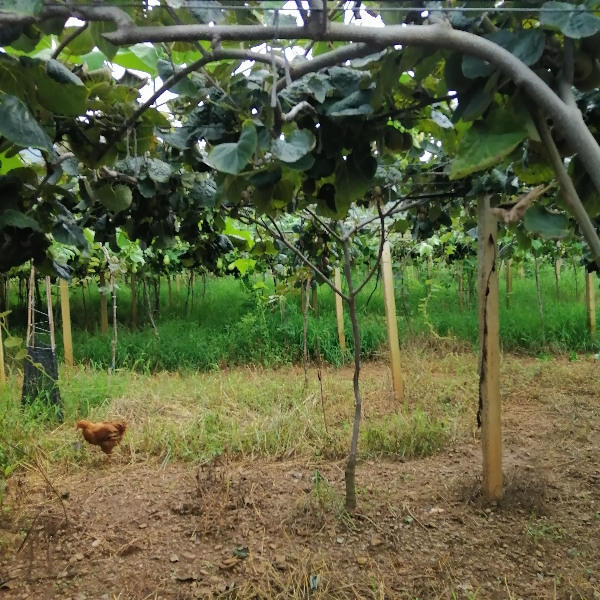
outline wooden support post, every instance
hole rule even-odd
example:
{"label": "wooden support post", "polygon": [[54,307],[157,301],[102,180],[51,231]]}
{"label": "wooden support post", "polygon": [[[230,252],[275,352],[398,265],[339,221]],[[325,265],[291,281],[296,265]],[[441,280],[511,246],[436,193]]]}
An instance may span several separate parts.
{"label": "wooden support post", "polygon": [[136,274],[132,272],[131,277],[131,314],[132,324],[137,327],[137,311],[136,288]]}
{"label": "wooden support post", "polygon": [[168,273],[167,275],[168,291],[169,307],[173,307],[173,303],[172,286],[171,277]]}
{"label": "wooden support post", "polygon": [[51,348],[54,352],[56,348],[55,338],[54,323],[52,301],[51,288],[51,284],[50,277],[46,275],[45,282],[46,293],[47,303],[47,308],[49,327],[49,331]]}
{"label": "wooden support post", "polygon": [[596,326],[595,303],[595,288],[594,290],[595,278],[593,272],[586,272],[586,302],[587,318],[588,332],[591,338],[596,338]]}
{"label": "wooden support post", "polygon": [[[107,300],[106,291],[101,289],[100,294],[100,300],[101,322],[101,332],[104,336],[108,331],[108,319]],[[106,281],[105,274],[102,270],[99,275],[99,282],[100,288],[106,288]]]}
{"label": "wooden support post", "polygon": [[314,316],[316,319],[318,316],[318,286],[315,286],[312,290],[312,301],[311,299]]}
{"label": "wooden support post", "polygon": [[501,499],[503,491],[500,384],[499,386],[500,373],[499,326],[497,256],[497,221],[490,209],[489,197],[480,197],[478,201],[478,290],[479,312],[479,402],[478,421],[482,429],[483,469],[483,493],[488,500]]}
{"label": "wooden support post", "polygon": [[64,279],[60,279],[61,304],[61,308],[63,331],[63,339],[65,363],[67,367],[73,367],[73,352],[71,328],[71,322],[69,298],[69,288],[67,283]]}
{"label": "wooden support post", "polygon": [[176,285],[177,293],[179,296],[180,292],[180,282],[181,278],[180,274],[177,274],[176,277]]}
{"label": "wooden support post", "polygon": [[[342,350],[346,349],[344,330],[343,307],[343,299],[339,294],[335,294],[336,313],[337,319],[339,343]],[[335,287],[341,291],[341,280],[340,269],[336,266],[334,274],[334,281]]]}
{"label": "wooden support post", "polygon": [[518,271],[519,277],[522,281],[525,277],[525,273],[524,268],[523,266],[520,266]]}
{"label": "wooden support post", "polygon": [[511,300],[513,288],[513,281],[512,262],[512,258],[508,260],[506,274],[506,305],[509,309]]}
{"label": "wooden support post", "polygon": [[382,276],[384,293],[387,328],[388,345],[390,354],[393,385],[395,397],[398,402],[403,401],[403,380],[401,370],[401,366],[397,319],[392,265],[390,245],[388,241],[384,242],[381,262],[382,266]]}
{"label": "wooden support post", "polygon": [[556,278],[559,282],[560,280],[561,271],[563,260],[562,258],[557,258],[555,264],[555,272]]}

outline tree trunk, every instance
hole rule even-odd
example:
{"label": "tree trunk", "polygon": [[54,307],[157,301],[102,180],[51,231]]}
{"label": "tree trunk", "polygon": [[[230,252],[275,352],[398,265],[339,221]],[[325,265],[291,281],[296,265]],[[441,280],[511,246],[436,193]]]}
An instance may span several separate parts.
{"label": "tree trunk", "polygon": [[[84,315],[84,320],[83,329],[87,331],[87,324],[88,320],[87,315],[87,309],[86,305],[85,292],[84,282],[83,279],[80,283],[81,287],[82,298]],[[36,287],[37,289],[37,284]]]}
{"label": "tree trunk", "polygon": [[355,479],[358,442],[362,409],[362,400],[360,390],[359,381],[361,364],[360,359],[361,354],[360,337],[356,307],[356,298],[352,279],[351,260],[348,241],[343,242],[344,258],[344,269],[347,282],[349,299],[348,306],[352,328],[354,348],[354,368],[353,385],[355,400],[355,410],[350,450],[345,470],[346,499],[345,503],[348,510],[354,510],[356,506],[356,484]]}
{"label": "tree trunk", "polygon": [[205,299],[206,291],[206,273],[204,273],[202,274],[203,286],[203,290],[202,297],[203,301]]}
{"label": "tree trunk", "polygon": [[303,357],[304,379],[305,388],[308,384],[308,353],[307,340],[308,318],[308,314],[310,305],[309,300],[309,293],[311,280],[309,276],[305,284],[301,289],[301,295],[304,299],[303,314]]}
{"label": "tree trunk", "polygon": [[154,310],[150,301],[148,287],[146,284],[146,279],[145,276],[143,280],[144,282],[144,291],[146,298],[148,309],[148,314],[150,322],[156,337],[159,335],[154,321],[153,314]]}
{"label": "tree trunk", "polygon": [[578,284],[577,269],[575,258],[573,258],[572,261],[573,270],[574,274],[575,292],[576,300],[580,299],[579,298]]}
{"label": "tree trunk", "polygon": [[554,267],[555,278],[556,288],[556,296],[558,301],[560,301],[560,293],[559,288],[560,274],[562,259],[558,258],[555,262]]}
{"label": "tree trunk", "polygon": [[[346,347],[344,330],[343,307],[343,299],[337,294],[335,294],[335,301],[338,332],[338,337],[341,350],[344,351]],[[335,266],[334,279],[335,287],[341,291],[341,277],[339,268]]]}
{"label": "tree trunk", "polygon": [[[108,331],[108,323],[107,300],[106,291],[101,289],[100,294],[100,301],[101,323],[101,334],[106,335]],[[101,288],[105,288],[106,285],[105,274],[102,270],[99,275],[99,284]]]}
{"label": "tree trunk", "polygon": [[154,311],[157,315],[160,311],[160,277],[159,277],[153,282],[154,292],[154,301],[155,299],[154,307]]}
{"label": "tree trunk", "polygon": [[317,318],[318,316],[318,288],[316,285],[312,290],[312,310],[313,308],[314,317]]}
{"label": "tree trunk", "polygon": [[170,275],[167,275],[168,292],[168,296],[169,306],[171,308],[173,304],[172,288],[172,284]]}

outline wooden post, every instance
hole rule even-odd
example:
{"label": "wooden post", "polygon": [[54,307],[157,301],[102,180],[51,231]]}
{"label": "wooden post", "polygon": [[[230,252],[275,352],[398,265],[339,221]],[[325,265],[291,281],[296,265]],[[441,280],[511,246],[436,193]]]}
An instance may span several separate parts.
{"label": "wooden post", "polygon": [[[101,332],[104,336],[108,331],[108,323],[107,300],[106,291],[101,289],[100,294],[100,299],[101,321]],[[105,274],[102,270],[99,275],[99,284],[101,288],[106,288],[106,283]]]}
{"label": "wooden post", "polygon": [[[342,350],[346,349],[344,330],[343,307],[343,299],[339,294],[335,294],[336,313],[337,319],[339,343]],[[340,269],[337,267],[335,267],[334,277],[334,281],[335,287],[341,291],[341,280]]]}
{"label": "wooden post", "polygon": [[432,260],[431,256],[428,256],[427,259],[426,267],[427,277],[427,281],[426,286],[429,291],[431,288],[431,278]]}
{"label": "wooden post", "polygon": [[595,284],[594,272],[586,272],[586,300],[587,320],[588,330],[590,337],[595,338],[596,334],[595,296],[594,284]]}
{"label": "wooden post", "polygon": [[61,304],[61,308],[63,331],[64,355],[66,367],[73,367],[73,352],[71,328],[71,322],[69,298],[69,288],[67,283],[64,279],[60,279]]}
{"label": "wooden post", "polygon": [[478,199],[478,277],[479,327],[479,401],[478,422],[482,429],[483,469],[483,491],[486,498],[493,500],[501,498],[503,491],[500,384],[500,371],[498,291],[497,258],[497,221],[490,209],[489,197],[485,196]]}
{"label": "wooden post", "polygon": [[317,318],[318,316],[318,286],[315,286],[312,290],[312,306],[314,314],[314,317]]}
{"label": "wooden post", "polygon": [[522,281],[525,277],[524,267],[520,266],[518,271],[519,277]]}
{"label": "wooden post", "polygon": [[512,258],[508,260],[506,274],[506,305],[509,309],[511,300],[513,288],[512,265]]}
{"label": "wooden post", "polygon": [[173,303],[172,289],[171,276],[167,274],[168,292],[169,303],[169,307],[172,307]]}
{"label": "wooden post", "polygon": [[54,352],[56,348],[55,338],[54,323],[52,301],[51,288],[51,284],[50,277],[46,275],[45,282],[46,293],[47,303],[47,308],[49,327],[49,331],[51,348]]}
{"label": "wooden post", "polygon": [[177,293],[179,296],[180,292],[180,281],[181,277],[180,274],[177,274],[176,277],[176,285]]}
{"label": "wooden post", "polygon": [[132,324],[137,327],[137,311],[136,288],[136,274],[132,272],[131,277],[131,312]]}
{"label": "wooden post", "polygon": [[394,290],[393,274],[392,267],[390,244],[387,240],[384,244],[382,255],[382,276],[384,293],[387,328],[388,345],[390,353],[392,377],[395,397],[397,401],[402,401],[403,397],[403,380],[401,370],[401,366],[397,319]]}
{"label": "wooden post", "polygon": [[563,259],[558,257],[555,263],[555,272],[556,278],[559,282],[560,281],[560,277]]}

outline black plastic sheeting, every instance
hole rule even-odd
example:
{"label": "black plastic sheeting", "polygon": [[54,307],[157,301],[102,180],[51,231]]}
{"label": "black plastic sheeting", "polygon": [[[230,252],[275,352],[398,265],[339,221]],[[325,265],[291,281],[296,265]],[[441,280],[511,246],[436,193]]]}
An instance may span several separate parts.
{"label": "black plastic sheeting", "polygon": [[[48,347],[33,347],[27,346],[29,357],[24,360],[24,376],[22,394],[22,403],[29,404],[38,399],[56,408],[56,415],[61,423],[63,419],[62,403],[58,383],[58,367],[55,351]],[[42,368],[37,367],[34,363],[39,363]]]}

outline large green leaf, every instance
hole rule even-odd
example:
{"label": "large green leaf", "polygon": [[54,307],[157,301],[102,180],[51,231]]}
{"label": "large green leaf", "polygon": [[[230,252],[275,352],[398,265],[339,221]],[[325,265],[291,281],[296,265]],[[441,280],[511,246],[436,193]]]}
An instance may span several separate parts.
{"label": "large green leaf", "polygon": [[147,46],[143,44],[137,44],[127,49],[120,49],[114,58],[113,62],[128,69],[132,69],[148,73],[154,76],[157,72],[157,67],[158,55],[154,46]]}
{"label": "large green leaf", "polygon": [[537,234],[546,239],[563,239],[569,235],[568,226],[568,219],[567,215],[552,213],[537,204],[529,208],[525,214],[524,221],[525,228],[531,233]]}
{"label": "large green leaf", "polygon": [[246,122],[243,128],[239,139],[237,143],[229,143],[221,144],[213,148],[208,157],[208,163],[219,171],[233,175],[239,174],[249,162],[256,148],[258,139],[256,129],[252,122]]}
{"label": "large green leaf", "polygon": [[149,159],[147,166],[148,176],[154,181],[160,183],[164,183],[168,182],[170,177],[172,173],[172,169],[170,165],[158,159]]}
{"label": "large green leaf", "polygon": [[114,187],[109,184],[107,184],[95,190],[95,195],[102,205],[112,212],[117,213],[127,209],[132,204],[132,193],[129,187],[119,184],[115,185]]}
{"label": "large green leaf", "polygon": [[43,0],[3,0],[0,3],[0,13],[13,13],[31,16],[36,16],[43,8]]}
{"label": "large green leaf", "polygon": [[[94,48],[95,44],[92,38],[89,27],[88,28],[75,37],[74,39],[67,44],[66,49],[70,54],[77,56],[82,56],[91,52]],[[74,26],[72,27],[66,27],[58,41],[62,42],[75,32],[80,27]]]}
{"label": "large green leaf", "polygon": [[85,236],[82,229],[74,222],[62,218],[53,226],[52,234],[55,240],[60,243],[73,246],[84,249],[88,249],[88,241]]}
{"label": "large green leaf", "polygon": [[100,51],[111,61],[116,56],[118,49],[118,47],[107,41],[102,34],[115,31],[117,27],[113,22],[98,21],[90,23],[89,27],[91,38]]}
{"label": "large green leaf", "polygon": [[81,79],[58,61],[54,59],[51,59],[46,62],[46,71],[49,77],[55,81],[62,84],[69,84],[78,86],[82,86],[84,85]]}
{"label": "large green leaf", "polygon": [[25,228],[29,228],[39,232],[41,231],[38,223],[30,217],[14,209],[7,209],[0,213],[0,229],[1,229],[7,226],[13,226],[21,229]]}
{"label": "large green leaf", "polygon": [[25,104],[17,97],[10,95],[4,95],[0,97],[0,134],[15,144],[22,147],[31,147],[51,151],[52,149],[52,141],[46,133],[39,125]]}
{"label": "large green leaf", "polygon": [[40,66],[32,71],[37,88],[38,101],[43,107],[59,116],[72,116],[74,117],[85,114],[87,106],[88,89],[83,85],[75,85],[70,83],[64,84],[59,83],[53,78],[49,77]]}
{"label": "large green leaf", "polygon": [[460,140],[457,155],[453,162],[450,173],[450,180],[458,179],[487,168],[498,163],[518,146],[527,136],[527,130],[524,124],[505,109],[496,109],[485,121],[476,121]]}
{"label": "large green leaf", "polygon": [[[181,80],[168,89],[173,93],[184,96],[193,96],[198,93],[198,89],[187,75],[185,78]],[[173,67],[170,62],[160,58],[157,62],[157,70],[158,74],[164,82],[174,74]],[[182,69],[176,69],[179,71]]]}
{"label": "large green leaf", "polygon": [[600,30],[600,18],[589,11],[583,3],[576,6],[573,4],[565,2],[549,1],[544,4],[540,12],[540,21],[542,25],[554,27],[562,32],[565,36],[576,39],[587,37],[593,35]]}
{"label": "large green leaf", "polygon": [[277,139],[272,142],[272,153],[275,158],[286,163],[295,163],[311,151],[315,147],[316,139],[314,135],[309,130],[304,129],[294,130],[287,139]]}

